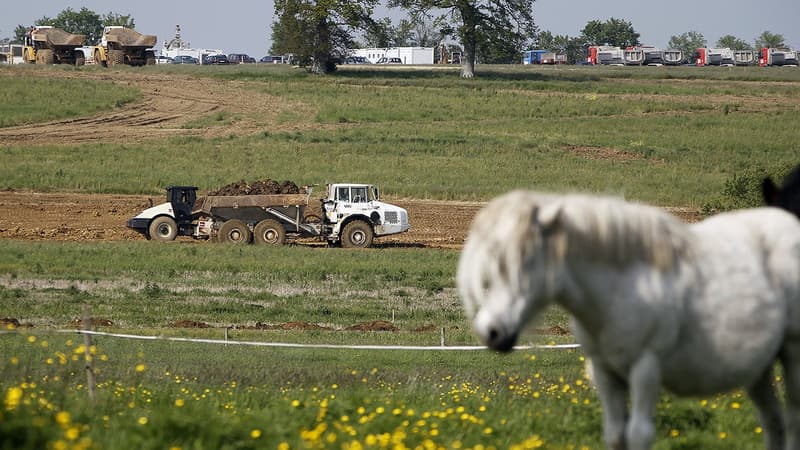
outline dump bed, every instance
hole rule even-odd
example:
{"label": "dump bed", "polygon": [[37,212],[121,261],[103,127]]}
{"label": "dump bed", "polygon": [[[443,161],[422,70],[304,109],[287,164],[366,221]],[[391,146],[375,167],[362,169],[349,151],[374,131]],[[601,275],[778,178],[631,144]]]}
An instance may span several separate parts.
{"label": "dump bed", "polygon": [[131,29],[125,28],[112,28],[107,31],[105,37],[106,41],[116,43],[124,47],[144,47],[148,48],[156,46],[157,38],[155,35],[145,35]]}
{"label": "dump bed", "polygon": [[228,196],[211,196],[201,197],[197,199],[193,213],[197,213],[214,214],[214,211],[224,208],[242,209],[243,208],[261,208],[274,207],[297,206],[307,206],[309,201],[310,194],[275,194],[273,195],[250,195]]}
{"label": "dump bed", "polygon": [[73,34],[57,28],[39,29],[32,34],[32,38],[34,41],[47,43],[46,47],[60,47],[58,46],[78,47],[82,46],[86,40],[85,35]]}

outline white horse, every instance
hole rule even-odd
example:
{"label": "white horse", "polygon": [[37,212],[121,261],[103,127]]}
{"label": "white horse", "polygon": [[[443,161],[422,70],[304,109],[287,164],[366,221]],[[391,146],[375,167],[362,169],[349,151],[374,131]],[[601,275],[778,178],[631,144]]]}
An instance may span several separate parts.
{"label": "white horse", "polygon": [[[511,351],[521,328],[551,303],[558,303],[571,314],[575,336],[585,350],[603,409],[604,440],[610,449],[650,449],[655,436],[654,415],[661,385],[678,395],[709,395],[743,386],[757,407],[769,450],[800,449],[800,220],[778,208],[762,208],[722,214],[693,225],[686,225],[660,209],[611,198],[582,195],[559,196],[516,190],[494,200],[476,215],[458,265],[457,284],[467,313],[482,341],[496,351]],[[785,418],[773,388],[773,365],[777,359],[783,363],[786,405]]]}

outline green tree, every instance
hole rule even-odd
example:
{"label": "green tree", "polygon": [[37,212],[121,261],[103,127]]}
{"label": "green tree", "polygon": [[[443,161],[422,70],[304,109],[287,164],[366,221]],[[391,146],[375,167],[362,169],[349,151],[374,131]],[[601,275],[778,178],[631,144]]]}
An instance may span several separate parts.
{"label": "green tree", "polygon": [[685,59],[690,60],[688,59],[694,60],[694,56],[698,48],[703,48],[707,46],[707,42],[703,35],[696,31],[689,31],[677,36],[672,36],[667,44],[669,48],[681,50]]}
{"label": "green tree", "polygon": [[101,20],[103,26],[123,26],[127,28],[135,29],[135,21],[131,15],[124,15],[112,12],[110,12],[102,16]]}
{"label": "green tree", "polygon": [[434,10],[438,15],[433,22],[447,30],[451,24],[452,29],[462,45],[463,51],[461,77],[473,78],[476,59],[480,52],[481,57],[490,60],[504,60],[510,58],[512,47],[516,53],[514,60],[519,59],[519,54],[528,44],[537,31],[533,18],[533,0],[389,0],[389,7],[403,7],[412,14],[427,15]]}
{"label": "green tree", "polygon": [[27,32],[28,28],[22,25],[17,25],[17,26],[14,31],[14,36],[11,41],[11,43],[16,44],[22,44],[25,36]]}
{"label": "green tree", "polygon": [[755,49],[768,48],[786,48],[784,36],[780,34],[774,34],[768,31],[764,31],[755,41]]}
{"label": "green tree", "polygon": [[336,57],[345,54],[347,48],[352,47],[353,39],[352,35],[356,29],[366,29],[374,27],[375,23],[371,18],[372,10],[379,0],[275,0],[275,15],[277,19],[273,26],[272,35],[273,45],[270,52],[281,54],[294,54],[300,64],[308,67],[312,73],[332,73],[336,68]]}
{"label": "green tree", "polygon": [[640,34],[635,31],[631,22],[611,17],[605,22],[601,22],[597,20],[590,21],[581,31],[581,38],[591,45],[610,45],[622,48],[639,45],[639,40]]}
{"label": "green tree", "polygon": [[725,35],[720,38],[716,43],[717,47],[722,48],[729,48],[733,50],[752,50],[752,48],[747,42],[736,37],[732,35]]}

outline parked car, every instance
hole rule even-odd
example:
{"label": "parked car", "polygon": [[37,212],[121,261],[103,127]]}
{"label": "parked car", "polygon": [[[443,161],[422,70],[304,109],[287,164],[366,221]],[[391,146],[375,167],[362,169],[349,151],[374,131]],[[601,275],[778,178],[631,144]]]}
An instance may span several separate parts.
{"label": "parked car", "polygon": [[386,58],[388,57],[382,57],[375,63],[378,64],[403,64],[402,60],[398,57],[392,57]]}
{"label": "parked car", "polygon": [[172,58],[172,63],[175,64],[199,64],[199,60],[196,58],[189,55],[179,55]]}
{"label": "parked car", "polygon": [[370,64],[370,62],[366,57],[360,56],[351,56],[344,59],[343,64]]}
{"label": "parked car", "polygon": [[156,64],[169,64],[173,63],[173,59],[169,57],[161,55],[156,57]]}
{"label": "parked car", "polygon": [[257,61],[254,58],[249,56],[250,55],[244,54],[232,53],[227,56],[229,63],[233,64],[254,63]]}
{"label": "parked car", "polygon": [[222,54],[218,54],[214,55],[209,55],[203,60],[203,64],[208,65],[226,65],[230,64],[230,63],[226,55]]}

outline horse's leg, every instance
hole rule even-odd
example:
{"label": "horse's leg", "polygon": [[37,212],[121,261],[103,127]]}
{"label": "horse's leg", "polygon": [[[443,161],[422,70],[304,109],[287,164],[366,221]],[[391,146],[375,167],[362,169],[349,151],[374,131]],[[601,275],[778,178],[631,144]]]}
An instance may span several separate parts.
{"label": "horse's leg", "polygon": [[784,370],[784,377],[786,405],[785,411],[786,417],[786,438],[785,449],[800,449],[800,340],[789,338],[785,343],[780,355],[781,360]]}
{"label": "horse's leg", "polygon": [[629,382],[631,401],[631,416],[626,429],[626,436],[629,450],[650,450],[655,435],[654,414],[661,386],[661,376],[660,365],[655,355],[650,352],[646,352],[636,360],[631,369]]}
{"label": "horse's leg", "polygon": [[624,435],[627,416],[626,401],[627,387],[623,380],[604,368],[593,359],[590,359],[592,374],[592,379],[598,390],[599,397],[603,411],[603,422],[604,440],[610,450],[626,450],[625,439]]}
{"label": "horse's leg", "polygon": [[771,366],[757,381],[754,385],[750,386],[747,390],[757,409],[760,422],[764,428],[765,434],[764,438],[766,443],[767,450],[783,450],[784,440],[784,427],[782,419],[781,406],[779,401],[776,396],[772,383],[773,379],[773,371]]}

